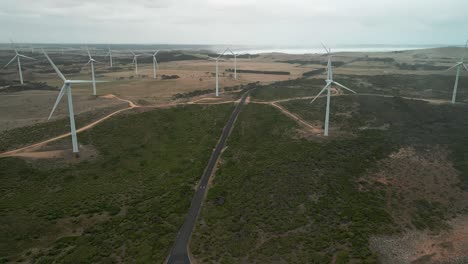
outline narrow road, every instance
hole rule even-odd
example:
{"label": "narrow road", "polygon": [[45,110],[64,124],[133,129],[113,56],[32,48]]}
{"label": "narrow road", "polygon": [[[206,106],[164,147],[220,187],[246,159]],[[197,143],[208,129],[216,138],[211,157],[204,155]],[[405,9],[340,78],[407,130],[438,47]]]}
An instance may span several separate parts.
{"label": "narrow road", "polygon": [[173,247],[167,260],[167,264],[190,264],[189,252],[188,248],[191,235],[204,199],[209,179],[225,145],[234,124],[247,97],[248,97],[249,91],[247,91],[242,97],[239,103],[234,110],[222,132],[221,137],[211,156],[200,181],[199,185],[193,198],[187,215],[184,223],[180,229]]}

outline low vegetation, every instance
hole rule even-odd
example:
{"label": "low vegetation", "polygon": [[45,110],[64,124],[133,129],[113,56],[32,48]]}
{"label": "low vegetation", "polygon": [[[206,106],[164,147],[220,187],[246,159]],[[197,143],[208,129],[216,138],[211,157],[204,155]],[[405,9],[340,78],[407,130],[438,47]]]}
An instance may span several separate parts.
{"label": "low vegetation", "polygon": [[0,80],[0,94],[3,93],[11,93],[24,91],[33,90],[57,90],[57,87],[54,87],[50,86],[43,82],[25,82],[22,86],[19,82],[13,81]]}
{"label": "low vegetation", "polygon": [[[344,96],[332,98],[331,131],[332,137],[326,140],[310,137],[304,138],[304,133],[298,125],[276,109],[265,105],[248,105],[241,114],[210,190],[191,244],[192,253],[202,262],[237,263],[241,262],[334,263],[376,263],[379,255],[369,249],[369,239],[376,235],[398,234],[407,229],[428,229],[436,231],[447,228],[447,219],[465,212],[467,196],[464,190],[468,184],[468,167],[466,160],[468,145],[466,138],[468,106],[436,105],[420,101],[370,96]],[[447,180],[444,174],[438,174],[438,180],[426,170],[419,170],[409,163],[413,172],[407,176],[414,179],[412,185],[399,185],[391,181],[390,167],[381,162],[406,147],[414,148],[417,152],[411,158],[420,165],[424,152],[437,152],[436,145],[446,150],[448,161],[439,164],[432,162],[434,168],[446,172],[445,168],[452,167],[453,182],[441,188],[430,189]],[[308,100],[290,101],[281,103],[289,110],[298,114],[311,123],[323,122],[325,98],[311,105]],[[380,182],[376,175],[387,175],[388,182]],[[398,211],[399,207],[392,205],[399,202],[404,205],[405,213]],[[407,221],[401,221],[396,216],[405,216]],[[397,168],[404,163],[390,163]]]}
{"label": "low vegetation", "polygon": [[318,79],[295,79],[281,82],[277,82],[269,85],[264,85],[259,87],[251,92],[252,99],[268,101],[275,100],[297,97],[311,96],[315,96],[320,90],[324,84],[324,80]]}
{"label": "low vegetation", "polygon": [[185,98],[189,98],[193,97],[208,94],[213,93],[216,91],[213,89],[206,89],[204,90],[197,90],[189,92],[183,93],[178,93],[172,96],[173,100],[181,99]]}
{"label": "low vegetation", "polygon": [[193,105],[126,115],[110,119],[89,131],[80,134],[80,143],[94,146],[100,154],[93,159],[76,164],[44,163],[40,161],[27,161],[15,158],[0,158],[0,178],[2,185],[0,192],[0,262],[65,263],[146,263],[150,262],[163,263],[183,221],[192,197],[194,188],[205,167],[213,148],[232,109],[233,105],[211,106],[197,106]]}
{"label": "low vegetation", "polygon": [[181,77],[178,75],[161,75],[161,79],[164,80],[177,79]]}
{"label": "low vegetation", "polygon": [[[385,75],[362,76],[350,75],[341,75],[336,77],[337,81],[358,92],[363,93],[372,93],[411,97],[440,99],[451,100],[455,77],[451,75],[413,75],[409,74],[405,75],[393,74],[389,74]],[[468,99],[468,89],[459,89],[457,98],[461,101]],[[468,84],[468,77],[464,76],[460,76],[459,85]]]}
{"label": "low vegetation", "polygon": [[[28,127],[22,127],[0,132],[0,152],[3,152],[36,143],[57,136],[70,132],[69,118],[67,117],[43,123],[39,123]],[[79,128],[124,107],[122,106],[116,106],[114,107],[110,107],[93,111],[86,112],[75,116],[76,127]]]}
{"label": "low vegetation", "polygon": [[[263,74],[280,75],[288,75],[292,74],[290,72],[282,71],[268,71],[250,70],[243,70],[237,69],[237,73],[246,73],[259,74]],[[233,72],[236,70],[232,69],[227,69],[224,71],[229,72]]]}
{"label": "low vegetation", "polygon": [[[325,59],[321,60],[290,60],[276,61],[278,62],[294,64],[305,65],[313,64],[324,65],[324,66],[327,65],[328,61]],[[334,67],[338,67],[342,66],[347,63],[343,61],[333,61],[333,65]]]}
{"label": "low vegetation", "polygon": [[371,234],[383,234],[395,232],[390,215],[384,209],[385,201],[381,191],[357,192],[355,180],[373,166],[375,161],[388,155],[392,149],[377,131],[365,131],[359,138],[331,141],[321,144],[298,137],[296,131],[299,127],[294,122],[274,108],[267,106],[250,104],[243,110],[223,156],[222,164],[217,173],[209,193],[191,244],[192,253],[202,262],[247,263],[259,262],[264,263],[278,262],[299,263],[330,263],[333,258],[339,258],[342,264],[352,259],[372,263],[377,259],[368,248],[368,239]]}

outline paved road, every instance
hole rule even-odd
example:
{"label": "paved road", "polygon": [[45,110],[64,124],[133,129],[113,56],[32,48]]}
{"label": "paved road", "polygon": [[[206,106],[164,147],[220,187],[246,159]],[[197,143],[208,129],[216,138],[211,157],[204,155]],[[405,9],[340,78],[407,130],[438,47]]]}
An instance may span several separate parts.
{"label": "paved road", "polygon": [[179,231],[174,245],[167,260],[167,264],[187,264],[191,263],[189,257],[188,246],[191,235],[204,199],[207,185],[210,177],[223,148],[224,148],[226,141],[244,103],[250,91],[247,91],[242,97],[239,103],[234,110],[222,132],[221,137],[214,151],[211,156],[207,166],[203,174],[197,190],[192,200],[191,205],[183,225]]}

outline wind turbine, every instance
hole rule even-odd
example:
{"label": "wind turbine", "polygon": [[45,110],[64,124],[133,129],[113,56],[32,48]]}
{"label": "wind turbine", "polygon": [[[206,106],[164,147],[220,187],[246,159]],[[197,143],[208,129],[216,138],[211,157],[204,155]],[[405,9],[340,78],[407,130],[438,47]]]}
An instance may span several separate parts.
{"label": "wind turbine", "polygon": [[19,76],[21,85],[22,84],[24,84],[23,79],[21,66],[20,57],[26,58],[28,59],[35,60],[35,59],[21,54],[17,51],[16,47],[13,46],[15,52],[15,56],[2,68],[5,68],[10,64],[16,59],[17,60]]}
{"label": "wind turbine", "polygon": [[105,56],[105,57],[109,56],[110,60],[110,67],[113,67],[113,63],[112,50],[111,51],[110,47],[108,47],[108,51],[106,55]]}
{"label": "wind turbine", "polygon": [[331,89],[331,85],[334,84],[349,91],[353,93],[357,93],[356,92],[333,80],[332,66],[331,57],[332,57],[331,53],[331,49],[328,49],[322,44],[327,53],[328,57],[327,70],[327,74],[326,85],[319,93],[311,102],[312,104],[326,89],[327,91],[327,103],[326,108],[325,125],[324,136],[328,136],[329,132],[329,119],[330,105]]}
{"label": "wind turbine", "polygon": [[218,62],[220,58],[221,57],[228,51],[234,55],[235,59],[235,77],[237,80],[236,67],[236,55],[228,48],[227,48],[216,58],[209,58],[216,61],[216,97],[220,96],[219,95],[219,85],[218,68]]}
{"label": "wind turbine", "polygon": [[466,51],[466,49],[468,45],[468,39],[465,45],[465,52],[463,53],[461,58],[459,62],[458,62],[453,66],[446,70],[447,71],[448,71],[454,68],[457,68],[456,76],[455,81],[452,98],[452,103],[454,104],[456,101],[457,92],[458,86],[459,76],[461,67],[468,71],[468,69],[466,65],[464,63],[464,59]]}
{"label": "wind turbine", "polygon": [[153,78],[156,79],[156,70],[160,68],[159,67],[156,56],[158,54],[159,50],[157,50],[153,55],[152,53],[153,61]]}
{"label": "wind turbine", "polygon": [[93,95],[96,95],[96,84],[94,68],[94,63],[102,63],[98,61],[93,59],[88,48],[87,47],[87,52],[89,57],[89,61],[83,66],[83,68],[87,66],[86,65],[90,64],[91,66],[92,81],[93,87]]}
{"label": "wind turbine", "polygon": [[137,58],[140,56],[147,55],[145,54],[136,54],[132,51],[130,51],[133,55],[133,60],[132,64],[136,65],[135,66],[135,75],[138,76],[138,69]]}
{"label": "wind turbine", "polygon": [[226,49],[234,56],[234,77],[236,81],[237,79],[237,54],[233,52],[230,48]]}
{"label": "wind turbine", "polygon": [[74,115],[72,96],[72,84],[78,84],[93,83],[93,81],[85,80],[67,80],[43,49],[43,52],[47,59],[50,63],[60,78],[63,82],[63,85],[56,100],[56,101],[48,118],[49,121],[57,106],[64,95],[67,94],[70,123],[72,142],[73,150],[74,154],[79,152],[78,147],[77,136],[75,124]]}

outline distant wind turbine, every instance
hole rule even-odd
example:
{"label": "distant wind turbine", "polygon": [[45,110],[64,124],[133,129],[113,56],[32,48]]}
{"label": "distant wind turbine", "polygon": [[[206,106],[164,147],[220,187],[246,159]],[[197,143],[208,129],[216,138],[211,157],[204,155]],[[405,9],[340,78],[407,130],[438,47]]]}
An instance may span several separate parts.
{"label": "distant wind turbine", "polygon": [[134,64],[135,68],[135,75],[138,76],[138,60],[137,62],[138,57],[145,55],[148,55],[146,54],[136,54],[132,51],[129,52],[131,52],[133,56],[133,60],[132,64]]}
{"label": "distant wind turbine", "polygon": [[94,59],[93,59],[88,48],[87,49],[86,47],[89,58],[89,60],[83,67],[83,68],[87,66],[86,65],[90,64],[91,66],[92,81],[93,87],[93,95],[96,95],[96,82],[95,78],[94,63],[102,63],[98,61]]}
{"label": "distant wind turbine", "polygon": [[212,58],[210,57],[209,59],[215,60],[216,64],[216,97],[220,96],[219,95],[219,87],[218,66],[218,62],[220,58],[221,57],[227,52],[229,51],[233,56],[234,54],[235,62],[235,79],[237,79],[236,59],[236,55],[229,49],[231,48],[227,48],[216,58]]}
{"label": "distant wind turbine", "polygon": [[458,86],[459,76],[461,67],[463,67],[467,72],[468,70],[468,69],[466,65],[464,63],[464,59],[466,51],[468,44],[468,39],[465,45],[465,49],[459,62],[458,62],[453,66],[446,70],[447,71],[448,71],[454,68],[457,68],[455,81],[452,98],[452,103],[454,104],[456,101],[457,92]]}
{"label": "distant wind turbine", "polygon": [[326,89],[327,91],[327,103],[326,108],[325,125],[324,136],[328,136],[329,132],[329,118],[330,106],[331,88],[332,84],[334,84],[349,91],[353,93],[357,93],[356,92],[333,80],[332,66],[331,57],[332,57],[331,53],[331,49],[328,49],[322,44],[327,53],[328,57],[327,70],[327,74],[326,85],[319,93],[311,102],[312,104]]}
{"label": "distant wind turbine", "polygon": [[108,47],[108,51],[106,55],[105,56],[105,57],[109,56],[110,61],[110,65],[111,69],[113,67],[113,63],[112,50],[111,51],[110,47]]}
{"label": "distant wind turbine", "polygon": [[24,84],[23,79],[21,65],[20,57],[26,58],[28,59],[35,60],[34,58],[23,55],[19,53],[13,43],[12,44],[15,52],[15,56],[2,68],[5,68],[10,64],[16,59],[17,60],[19,76],[21,85],[22,84]]}
{"label": "distant wind turbine", "polygon": [[159,70],[159,67],[156,56],[158,54],[159,50],[156,51],[156,52],[152,54],[153,60],[153,78],[156,79],[156,72],[158,68]]}
{"label": "distant wind turbine", "polygon": [[75,124],[74,115],[72,96],[72,84],[80,84],[93,83],[93,81],[85,80],[67,80],[50,58],[43,49],[43,52],[47,59],[50,63],[60,78],[63,82],[63,85],[56,100],[56,101],[48,118],[49,121],[57,106],[66,92],[67,93],[70,124],[72,141],[73,150],[74,154],[79,152],[78,148],[77,135]]}

